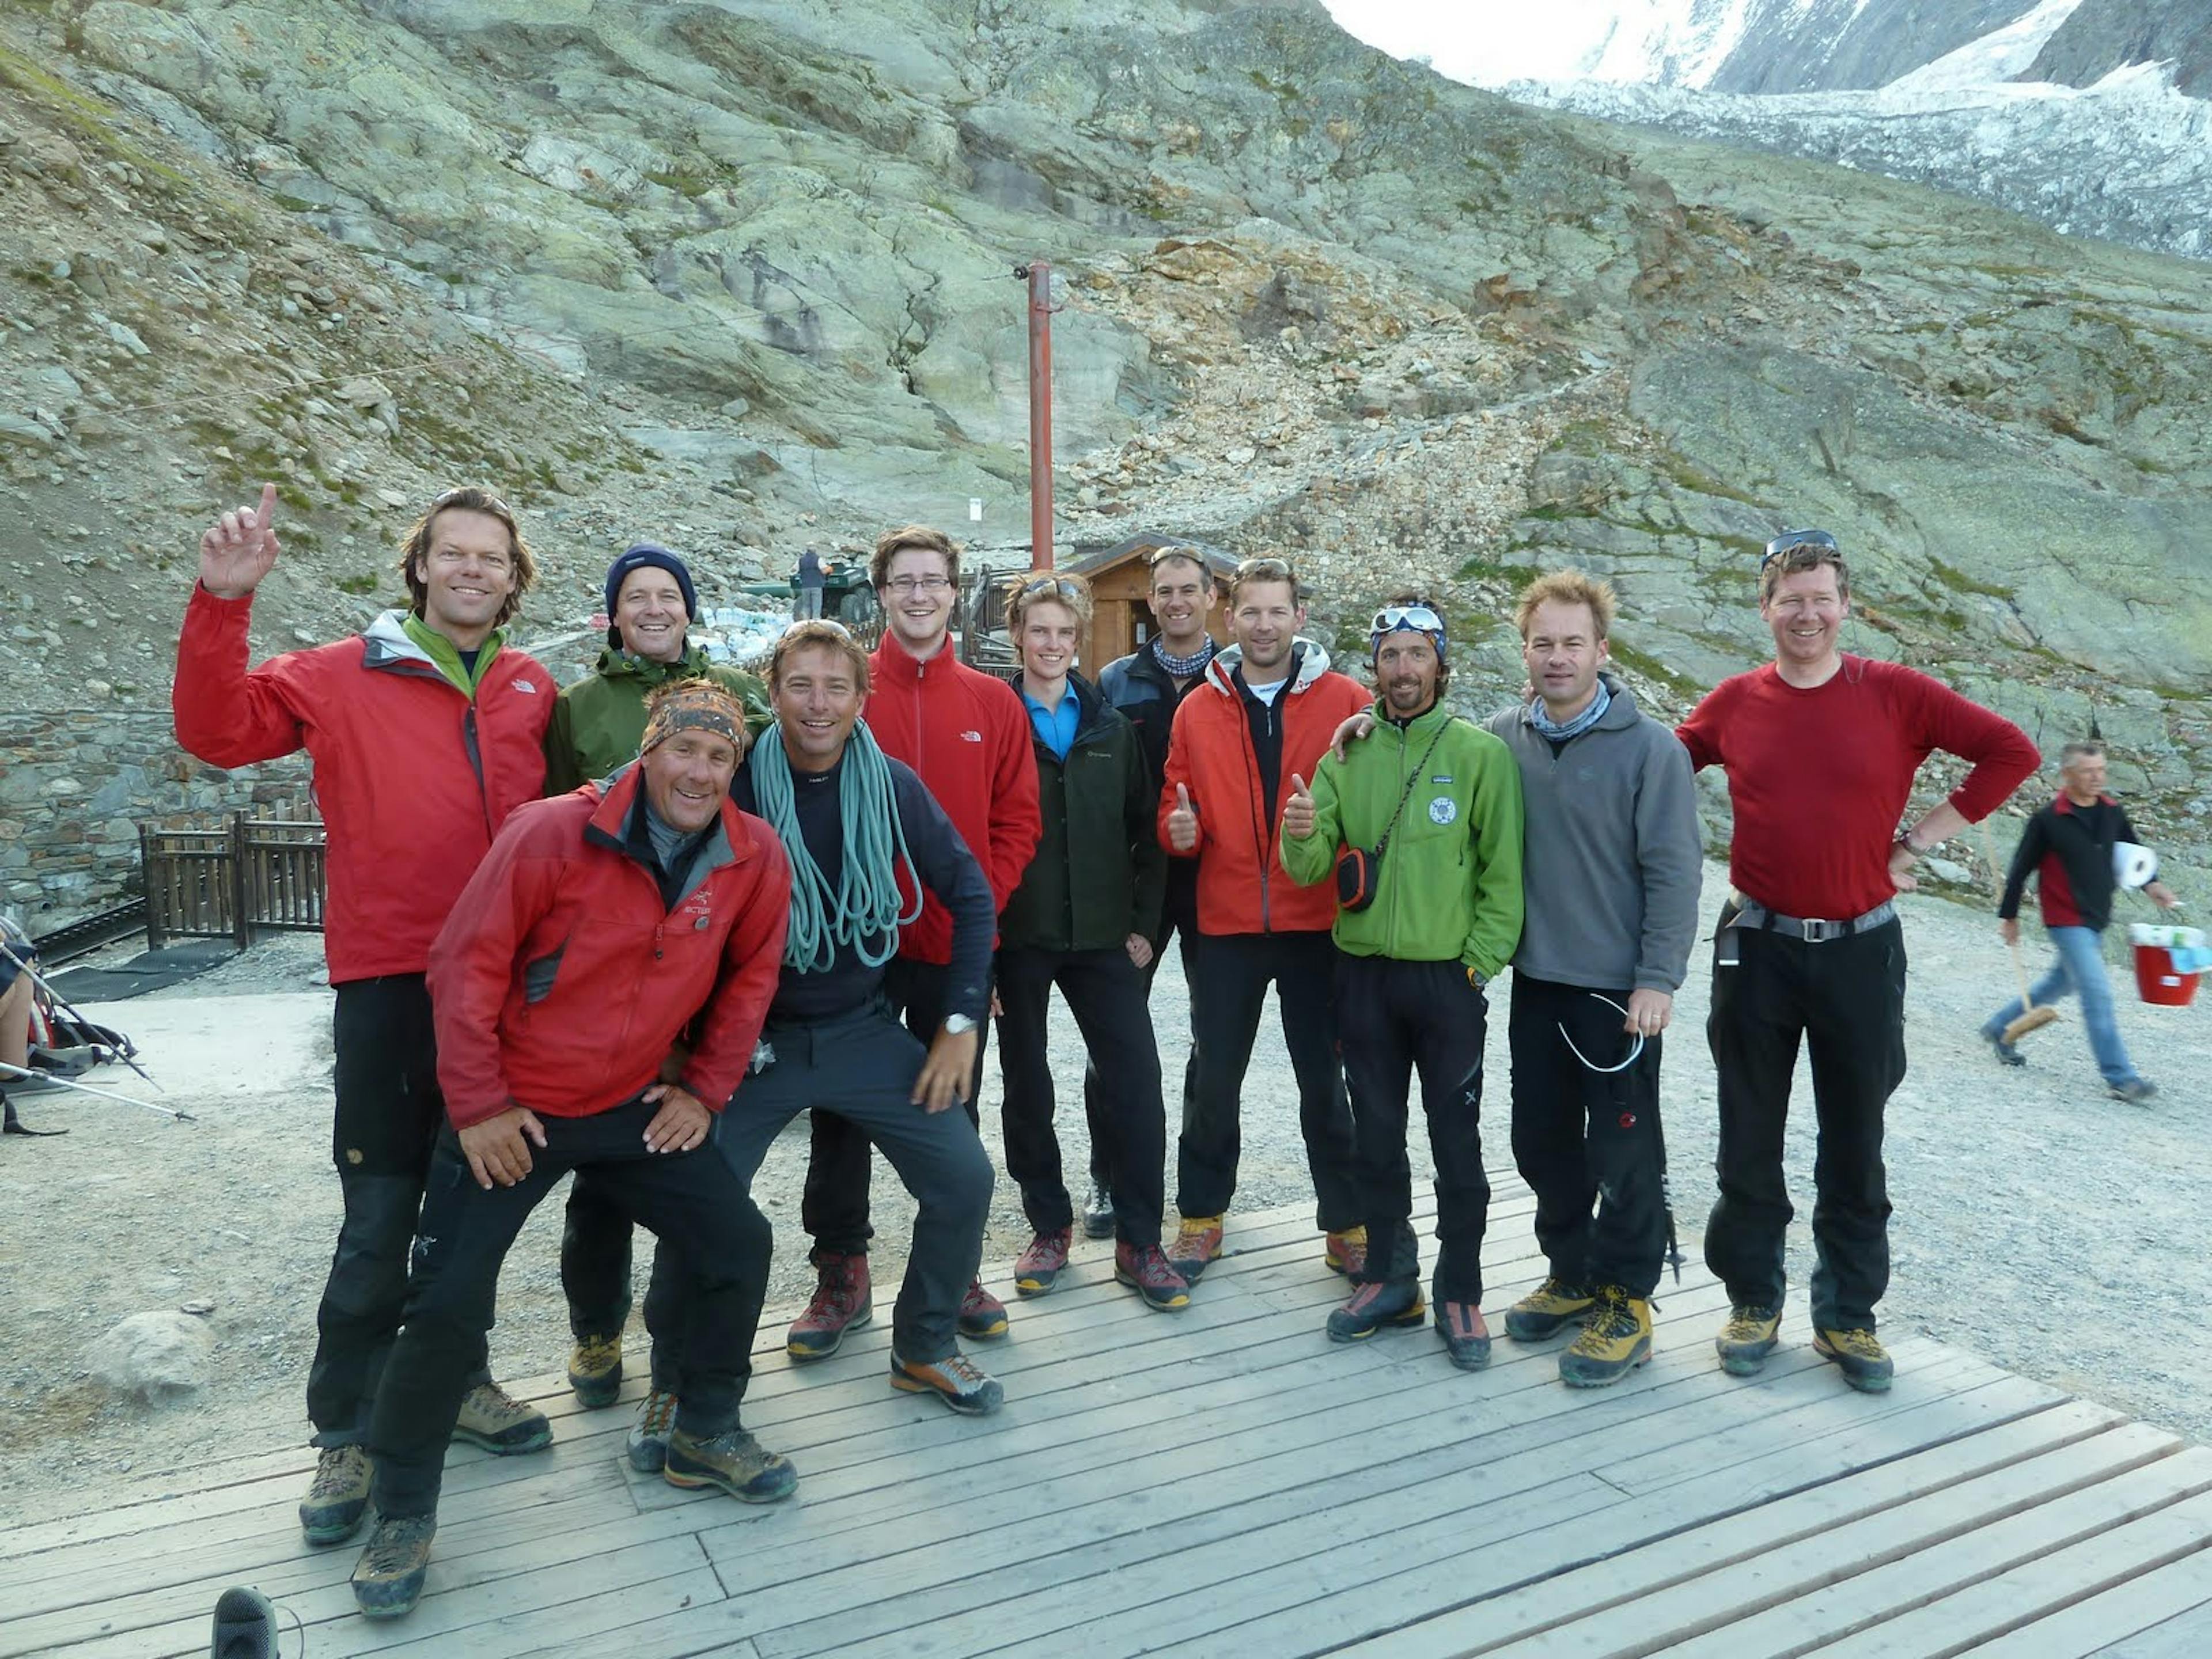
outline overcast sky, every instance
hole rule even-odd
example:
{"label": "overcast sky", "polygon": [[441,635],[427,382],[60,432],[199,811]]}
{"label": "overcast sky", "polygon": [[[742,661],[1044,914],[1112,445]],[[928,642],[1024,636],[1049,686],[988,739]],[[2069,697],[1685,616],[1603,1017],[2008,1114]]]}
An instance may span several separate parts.
{"label": "overcast sky", "polygon": [[1619,0],[1322,0],[1340,27],[1361,40],[1398,58],[1427,55],[1439,72],[1455,79],[1492,85],[1515,78],[1565,78],[1575,74],[1578,62],[1604,37],[1609,24],[1622,10]]}

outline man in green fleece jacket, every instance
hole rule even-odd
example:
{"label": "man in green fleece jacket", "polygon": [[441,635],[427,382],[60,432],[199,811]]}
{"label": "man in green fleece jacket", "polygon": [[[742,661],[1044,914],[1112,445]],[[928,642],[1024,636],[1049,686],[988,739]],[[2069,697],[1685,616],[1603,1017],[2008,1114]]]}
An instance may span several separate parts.
{"label": "man in green fleece jacket", "polygon": [[1449,676],[1446,624],[1435,605],[1411,596],[1390,601],[1373,618],[1369,647],[1380,694],[1372,737],[1320,763],[1310,787],[1294,775],[1283,814],[1282,863],[1294,879],[1309,885],[1327,878],[1342,848],[1372,865],[1366,904],[1340,873],[1336,1005],[1339,1035],[1355,1121],[1354,1180],[1370,1243],[1353,1295],[1328,1319],[1328,1337],[1345,1343],[1425,1322],[1407,1145],[1410,1078],[1418,1070],[1437,1170],[1440,1252],[1432,1285],[1437,1328],[1453,1364],[1478,1370],[1489,1360],[1480,1259],[1489,1195],[1479,1131],[1487,984],[1510,961],[1521,933],[1522,826],[1520,772],[1501,741],[1441,706]]}
{"label": "man in green fleece jacket", "polygon": [[[610,775],[635,762],[646,723],[647,697],[664,684],[704,678],[729,692],[744,709],[749,742],[772,721],[763,684],[753,674],[708,662],[705,652],[687,641],[688,623],[698,614],[695,584],[684,560],[659,544],[641,541],[624,550],[609,567],[603,590],[610,636],[593,675],[561,691],[544,738],[546,795],[558,795]],[[632,1302],[631,1224],[628,1215],[581,1172],[572,1185],[564,1219],[561,1267],[574,1342],[567,1370],[570,1384],[586,1407],[611,1405],[622,1382],[622,1333]]]}

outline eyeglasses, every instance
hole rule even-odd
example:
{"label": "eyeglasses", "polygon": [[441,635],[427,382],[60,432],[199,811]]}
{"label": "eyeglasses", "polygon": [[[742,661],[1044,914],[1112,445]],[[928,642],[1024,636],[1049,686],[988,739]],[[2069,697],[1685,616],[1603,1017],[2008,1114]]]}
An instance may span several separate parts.
{"label": "eyeglasses", "polygon": [[945,591],[952,585],[948,578],[940,573],[920,576],[902,575],[887,579],[883,585],[885,590],[903,595],[919,592],[934,593]]}
{"label": "eyeglasses", "polygon": [[1376,612],[1370,625],[1370,634],[1378,636],[1402,629],[1423,632],[1443,633],[1447,626],[1439,613],[1425,602],[1409,605],[1387,606]]}
{"label": "eyeglasses", "polygon": [[1762,573],[1773,561],[1802,550],[1810,550],[1818,554],[1841,556],[1838,541],[1832,534],[1823,530],[1808,529],[1798,531],[1786,530],[1766,544],[1759,565]]}

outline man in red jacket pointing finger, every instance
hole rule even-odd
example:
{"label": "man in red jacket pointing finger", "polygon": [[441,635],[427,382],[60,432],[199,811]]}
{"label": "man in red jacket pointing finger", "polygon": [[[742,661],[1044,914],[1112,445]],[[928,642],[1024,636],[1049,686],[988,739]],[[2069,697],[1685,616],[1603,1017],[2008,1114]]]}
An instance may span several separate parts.
{"label": "man in red jacket pointing finger", "polygon": [[[608,781],[517,811],[459,897],[432,950],[428,974],[448,1125],[437,1143],[417,1234],[403,1328],[379,1389],[370,1431],[378,1527],[352,1578],[358,1605],[372,1617],[406,1613],[419,1597],[434,1529],[445,1443],[493,1310],[499,1267],[532,1208],[566,1173],[585,1170],[604,1196],[659,1236],[686,1279],[685,1382],[664,1470],[672,1485],[714,1487],[750,1502],[783,1498],[796,1486],[794,1471],[738,1426],[738,1410],[765,1287],[771,1232],[732,1166],[708,1146],[714,1120],[744,1075],[777,981],[788,921],[790,863],[774,831],[728,800],[744,739],[744,708],[720,687],[695,679],[667,686],[653,699],[637,763]],[[691,1041],[678,1082],[658,1080],[672,1047],[688,1030]]]}

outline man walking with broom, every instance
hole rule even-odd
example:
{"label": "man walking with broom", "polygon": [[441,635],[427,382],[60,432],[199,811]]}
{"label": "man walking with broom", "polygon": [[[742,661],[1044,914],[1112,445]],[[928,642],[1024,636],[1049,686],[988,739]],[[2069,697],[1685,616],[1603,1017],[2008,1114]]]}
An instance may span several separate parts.
{"label": "man walking with broom", "polygon": [[[2078,993],[2093,1055],[2112,1097],[2127,1102],[2146,1101],[2156,1095],[2156,1085],[2137,1073],[2118,1030],[2113,999],[2100,947],[2118,882],[2114,857],[2116,843],[2141,843],[2123,807],[2104,791],[2107,758],[2101,741],[2069,742],[2061,751],[2061,791],[2032,817],[2014,854],[1999,906],[2000,932],[2018,963],[2020,931],[2018,914],[2027,878],[2034,874],[2045,928],[2057,954],[2050,968],[2033,988],[2023,985],[2022,999],[2009,1001],[1982,1024],[1981,1034],[2006,1066],[2024,1066],[2016,1040],[2056,1017],[2051,1004],[2070,990]],[[2172,909],[2179,901],[2163,884],[2153,879],[2142,889],[2160,908]]]}

